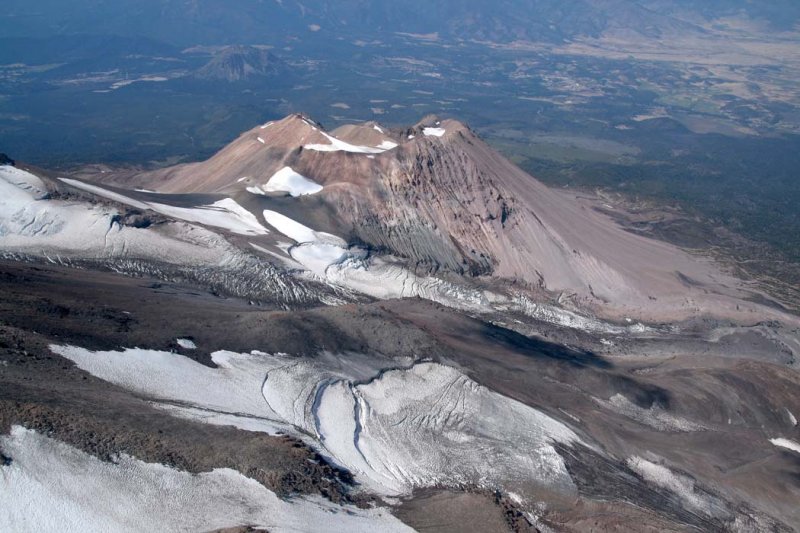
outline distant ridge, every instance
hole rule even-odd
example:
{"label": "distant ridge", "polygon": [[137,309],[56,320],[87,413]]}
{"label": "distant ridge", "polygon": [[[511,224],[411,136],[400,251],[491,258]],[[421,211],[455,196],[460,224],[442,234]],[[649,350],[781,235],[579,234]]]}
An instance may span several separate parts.
{"label": "distant ridge", "polygon": [[195,74],[196,78],[206,80],[221,80],[231,82],[237,82],[260,77],[283,74],[288,71],[287,65],[279,58],[266,49],[256,47],[236,45],[227,47],[216,53],[212,59]]}

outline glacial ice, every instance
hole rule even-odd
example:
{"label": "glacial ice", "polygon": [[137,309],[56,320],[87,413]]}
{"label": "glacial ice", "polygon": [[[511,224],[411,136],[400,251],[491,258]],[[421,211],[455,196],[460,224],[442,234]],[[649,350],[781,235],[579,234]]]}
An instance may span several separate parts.
{"label": "glacial ice", "polygon": [[312,443],[336,463],[352,471],[358,481],[375,492],[390,496],[408,493],[416,487],[469,484],[493,488],[498,487],[531,497],[537,486],[570,492],[575,489],[554,444],[578,442],[578,436],[562,423],[537,410],[481,386],[455,368],[432,362],[420,362],[395,369],[396,361],[355,356],[327,356],[311,360],[279,355],[216,352],[211,356],[218,368],[209,368],[180,355],[141,349],[95,352],[78,347],[52,345],[51,349],[95,376],[152,399],[153,403],[173,414],[215,424],[231,424],[248,430],[287,432]]}
{"label": "glacial ice", "polygon": [[28,532],[59,531],[66,533],[164,531],[206,531],[236,526],[253,526],[284,533],[337,531],[370,532],[377,531],[412,532],[384,508],[361,509],[351,506],[340,506],[318,497],[298,497],[286,501],[257,482],[232,469],[222,468],[196,475],[122,455],[113,462],[104,462],[75,448],[19,426],[14,426],[10,435],[0,437],[0,449],[13,459],[11,463],[0,467],[0,494],[4,495],[0,516],[0,531]]}

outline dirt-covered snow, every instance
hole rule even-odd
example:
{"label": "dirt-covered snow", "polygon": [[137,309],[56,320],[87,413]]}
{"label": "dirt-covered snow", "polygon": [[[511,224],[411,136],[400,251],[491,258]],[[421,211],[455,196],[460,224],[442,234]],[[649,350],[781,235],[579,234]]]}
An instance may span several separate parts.
{"label": "dirt-covered snow", "polygon": [[635,455],[627,460],[628,466],[648,483],[669,491],[677,495],[688,509],[710,516],[722,516],[726,518],[731,518],[725,510],[722,502],[711,494],[700,489],[692,478],[672,471],[667,467]]}

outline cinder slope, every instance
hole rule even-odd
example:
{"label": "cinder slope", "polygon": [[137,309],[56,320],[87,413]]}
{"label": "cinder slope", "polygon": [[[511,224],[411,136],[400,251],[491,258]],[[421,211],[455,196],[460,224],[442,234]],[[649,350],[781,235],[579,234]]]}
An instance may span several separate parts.
{"label": "cinder slope", "polygon": [[[439,121],[433,116],[402,132],[393,134],[373,123],[339,128],[335,137],[324,132],[318,124],[301,115],[295,115],[248,131],[207,161],[135,175],[123,174],[103,178],[112,183],[151,188],[164,192],[209,192],[242,193],[252,182],[265,183],[277,171],[287,166],[324,187],[315,201],[297,200],[292,207],[297,216],[330,221],[331,227],[344,230],[346,237],[405,258],[422,270],[493,276],[529,290],[544,290],[579,307],[610,318],[635,317],[647,320],[677,320],[707,314],[751,322],[776,313],[744,300],[751,295],[740,282],[720,272],[718,268],[671,245],[626,232],[612,220],[563,193],[553,191],[493,150],[466,126],[454,120]],[[315,213],[303,215],[310,208]]]}

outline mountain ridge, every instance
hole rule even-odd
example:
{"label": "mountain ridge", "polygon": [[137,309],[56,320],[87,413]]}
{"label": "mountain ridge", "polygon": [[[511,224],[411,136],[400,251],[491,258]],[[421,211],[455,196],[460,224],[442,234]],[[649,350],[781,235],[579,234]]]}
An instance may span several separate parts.
{"label": "mountain ridge", "polygon": [[251,46],[230,45],[215,53],[211,60],[194,74],[196,78],[204,80],[221,80],[231,82],[243,81],[258,77],[284,75],[288,74],[288,67],[281,59],[268,50]]}
{"label": "mountain ridge", "polygon": [[[126,35],[144,35],[178,45],[209,44],[243,44],[264,42],[270,34],[311,38],[316,34],[328,40],[331,34],[352,34],[355,27],[366,35],[388,30],[415,33],[437,33],[443,38],[505,42],[519,40],[562,42],[581,37],[596,37],[608,30],[642,31],[649,36],[659,36],[678,31],[685,33],[702,33],[702,26],[719,17],[743,15],[753,20],[763,21],[778,29],[790,29],[800,17],[800,9],[794,1],[782,0],[764,5],[743,0],[705,2],[701,5],[685,0],[526,0],[522,2],[506,0],[491,4],[477,0],[463,1],[450,0],[433,4],[417,0],[393,2],[351,0],[335,2],[324,0],[251,3],[229,11],[222,0],[197,0],[188,6],[177,0],[126,1],[99,5],[89,0],[71,4],[69,9],[55,1],[37,3],[35,8],[21,0],[10,0],[4,16],[16,22],[8,35],[107,33]],[[145,18],[144,13],[157,13]]]}

